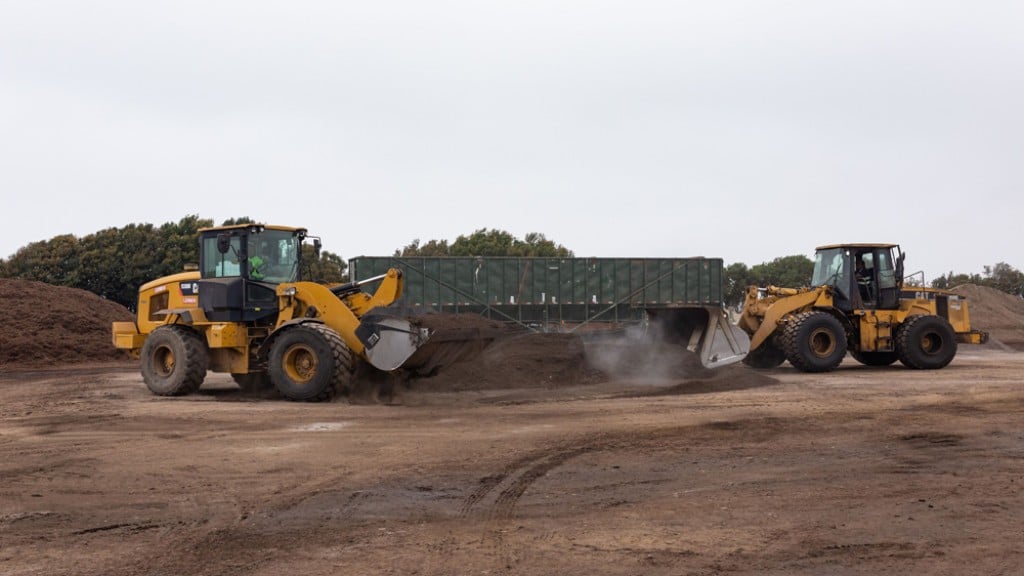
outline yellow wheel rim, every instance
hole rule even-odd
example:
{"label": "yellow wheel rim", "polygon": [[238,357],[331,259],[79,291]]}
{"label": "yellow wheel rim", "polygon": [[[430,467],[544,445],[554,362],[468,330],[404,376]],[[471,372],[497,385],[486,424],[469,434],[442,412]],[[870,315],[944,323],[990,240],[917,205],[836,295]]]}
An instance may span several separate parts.
{"label": "yellow wheel rim", "polygon": [[161,377],[168,377],[173,374],[176,362],[173,350],[168,346],[160,346],[153,352],[153,364],[154,372]]}
{"label": "yellow wheel rim", "polygon": [[282,361],[283,368],[289,379],[298,385],[304,385],[310,382],[316,375],[318,371],[318,358],[314,350],[310,346],[303,344],[297,344],[289,348],[283,356]]}
{"label": "yellow wheel rim", "polygon": [[927,334],[921,338],[921,350],[928,354],[934,354],[941,348],[942,342],[941,338],[935,334]]}
{"label": "yellow wheel rim", "polygon": [[836,346],[836,342],[830,330],[824,329],[818,329],[813,331],[810,337],[810,348],[815,355],[822,358],[830,356],[835,350]]}

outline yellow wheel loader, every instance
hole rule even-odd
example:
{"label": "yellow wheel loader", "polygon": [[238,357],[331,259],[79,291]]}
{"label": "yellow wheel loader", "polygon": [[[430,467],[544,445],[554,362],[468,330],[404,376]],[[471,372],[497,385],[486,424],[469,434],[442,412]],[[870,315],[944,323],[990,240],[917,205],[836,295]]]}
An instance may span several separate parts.
{"label": "yellow wheel loader", "polygon": [[738,326],[750,335],[750,351],[742,362],[756,368],[774,368],[786,361],[803,372],[824,372],[835,370],[848,352],[861,364],[885,367],[897,361],[912,369],[940,369],[949,364],[956,354],[958,343],[983,343],[987,341],[987,333],[971,329],[967,300],[955,294],[925,287],[903,286],[904,254],[896,244],[835,244],[817,248],[811,287],[798,289],[769,286],[748,288]]}
{"label": "yellow wheel loader", "polygon": [[[201,229],[200,234],[200,268],[151,281],[139,289],[136,321],[113,323],[113,343],[139,357],[144,381],[153,394],[168,396],[188,394],[198,390],[208,371],[230,373],[242,389],[276,388],[286,399],[304,401],[325,401],[349,387],[358,359],[383,371],[396,370],[428,340],[429,333],[403,319],[378,313],[401,296],[403,281],[400,271],[393,269],[384,274],[358,282],[330,286],[301,280],[303,241],[308,237],[305,228],[248,224]],[[380,282],[373,294],[363,292],[362,286]],[[318,253],[320,241],[311,237]]]}

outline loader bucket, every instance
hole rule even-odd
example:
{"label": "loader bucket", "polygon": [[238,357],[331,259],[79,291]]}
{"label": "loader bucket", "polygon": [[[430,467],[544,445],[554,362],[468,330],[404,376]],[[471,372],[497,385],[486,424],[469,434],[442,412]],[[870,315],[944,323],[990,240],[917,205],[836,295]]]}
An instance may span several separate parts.
{"label": "loader bucket", "polygon": [[391,371],[400,367],[429,340],[429,330],[415,326],[406,320],[394,317],[379,315],[363,316],[360,326],[356,330],[356,335],[365,347],[365,355],[368,362],[380,370]]}
{"label": "loader bucket", "polygon": [[690,352],[696,354],[702,366],[706,368],[716,368],[725,366],[741,361],[749,351],[749,338],[746,333],[729,321],[727,314],[720,306],[690,306],[688,307],[663,307],[647,309],[651,331],[654,336],[671,344],[678,344],[684,347]]}

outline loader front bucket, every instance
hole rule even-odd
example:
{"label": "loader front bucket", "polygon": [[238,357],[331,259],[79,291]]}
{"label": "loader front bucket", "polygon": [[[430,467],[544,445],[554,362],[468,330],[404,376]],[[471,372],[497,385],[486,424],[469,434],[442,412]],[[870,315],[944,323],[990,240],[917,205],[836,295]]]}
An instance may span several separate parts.
{"label": "loader front bucket", "polygon": [[380,370],[391,371],[400,367],[428,341],[430,335],[427,329],[418,327],[401,318],[379,315],[370,315],[362,317],[360,326],[356,330],[356,335],[365,347],[365,355],[368,362]]}
{"label": "loader front bucket", "polygon": [[688,352],[696,354],[702,366],[706,368],[716,368],[726,366],[740,361],[748,354],[750,341],[748,335],[730,321],[724,309],[716,306],[679,306],[669,307],[647,308],[650,329],[654,337],[669,343],[682,345]]}

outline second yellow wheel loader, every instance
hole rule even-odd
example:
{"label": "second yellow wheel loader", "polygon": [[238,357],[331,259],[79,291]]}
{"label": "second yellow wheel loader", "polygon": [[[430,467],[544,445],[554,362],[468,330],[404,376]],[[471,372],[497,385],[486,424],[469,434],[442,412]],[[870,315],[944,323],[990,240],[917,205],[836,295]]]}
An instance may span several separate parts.
{"label": "second yellow wheel loader", "polygon": [[903,254],[896,244],[835,244],[817,248],[811,288],[749,287],[738,326],[750,335],[750,349],[743,362],[755,368],[773,368],[787,361],[802,372],[824,372],[834,370],[849,351],[856,360],[866,365],[885,366],[898,361],[911,369],[941,369],[955,358],[958,343],[985,343],[988,333],[971,329],[967,300],[955,294],[931,288],[903,286]]}
{"label": "second yellow wheel loader", "polygon": [[[401,318],[378,314],[402,294],[402,277],[398,269],[360,282],[331,286],[301,280],[302,246],[308,232],[302,228],[250,224],[200,229],[200,269],[156,279],[140,287],[136,321],[113,324],[113,344],[139,357],[145,383],[154,394],[171,396],[192,393],[199,388],[208,370],[229,373],[244,390],[274,386],[288,400],[322,401],[349,387],[358,358],[383,371],[396,370],[428,340],[429,333]],[[363,285],[380,282],[373,295],[362,291]]]}

